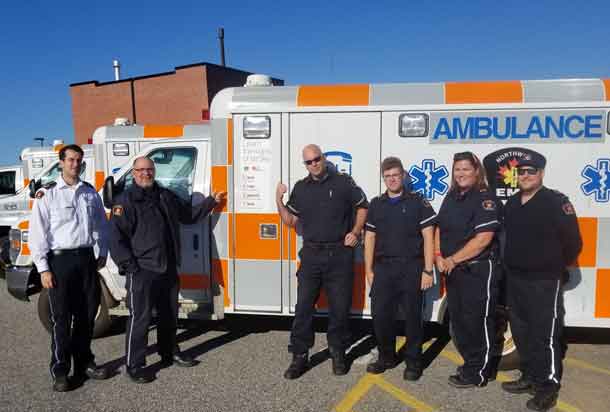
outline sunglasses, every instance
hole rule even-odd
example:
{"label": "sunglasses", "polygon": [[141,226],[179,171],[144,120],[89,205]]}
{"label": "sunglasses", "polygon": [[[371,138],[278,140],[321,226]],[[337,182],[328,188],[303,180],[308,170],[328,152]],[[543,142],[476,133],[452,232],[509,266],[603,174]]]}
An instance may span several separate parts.
{"label": "sunglasses", "polygon": [[527,168],[519,168],[517,169],[517,173],[519,176],[523,176],[527,174],[532,175],[536,175],[538,171],[538,169],[537,168],[529,167]]}
{"label": "sunglasses", "polygon": [[474,157],[472,152],[460,152],[454,154],[454,158],[453,159],[454,161],[469,160],[473,162],[474,162]]}
{"label": "sunglasses", "polygon": [[308,165],[312,165],[314,162],[316,163],[320,162],[322,158],[322,156],[318,156],[316,157],[308,160],[304,160],[304,164],[310,166]]}

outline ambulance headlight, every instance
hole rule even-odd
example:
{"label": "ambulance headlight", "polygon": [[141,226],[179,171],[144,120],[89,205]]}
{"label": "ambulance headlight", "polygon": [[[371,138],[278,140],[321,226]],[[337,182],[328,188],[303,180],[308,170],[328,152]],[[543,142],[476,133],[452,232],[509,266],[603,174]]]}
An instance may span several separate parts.
{"label": "ambulance headlight", "polygon": [[271,120],[269,116],[245,116],[243,122],[243,134],[244,138],[257,139],[264,139],[270,137],[271,127]]}
{"label": "ambulance headlight", "polygon": [[4,210],[10,211],[13,210],[17,210],[17,204],[15,203],[7,203],[3,205]]}
{"label": "ambulance headlight", "polygon": [[129,145],[126,143],[114,143],[113,146],[113,155],[116,156],[128,156],[129,154]]}
{"label": "ambulance headlight", "polygon": [[34,158],[36,159],[32,159],[32,168],[42,168],[43,166],[43,159],[39,158]]}
{"label": "ambulance headlight", "polygon": [[428,135],[428,130],[429,118],[427,114],[419,113],[407,113],[399,116],[399,135],[402,137],[424,137]]}
{"label": "ambulance headlight", "polygon": [[27,230],[25,230],[21,232],[21,241],[27,243],[29,239],[29,231]]}

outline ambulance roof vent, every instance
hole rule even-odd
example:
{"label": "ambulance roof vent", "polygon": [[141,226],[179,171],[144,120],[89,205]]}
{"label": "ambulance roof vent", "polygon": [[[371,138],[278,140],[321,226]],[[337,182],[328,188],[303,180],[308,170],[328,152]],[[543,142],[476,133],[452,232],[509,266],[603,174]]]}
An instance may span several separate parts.
{"label": "ambulance roof vent", "polygon": [[61,145],[65,144],[64,143],[63,139],[56,139],[54,140],[53,141],[53,146]]}
{"label": "ambulance roof vent", "polygon": [[247,87],[262,86],[273,86],[272,81],[270,76],[262,74],[253,74],[248,76],[246,82],[245,86]]}
{"label": "ambulance roof vent", "polygon": [[114,120],[114,126],[127,126],[131,125],[131,124],[128,118],[119,117]]}

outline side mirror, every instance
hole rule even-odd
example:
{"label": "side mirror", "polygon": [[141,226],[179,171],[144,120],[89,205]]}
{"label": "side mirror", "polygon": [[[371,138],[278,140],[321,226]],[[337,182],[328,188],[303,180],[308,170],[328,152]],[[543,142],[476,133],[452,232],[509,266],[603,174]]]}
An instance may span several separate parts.
{"label": "side mirror", "polygon": [[109,176],[104,180],[103,193],[103,203],[106,208],[111,209],[113,205],[113,196],[115,189],[114,180],[114,176]]}
{"label": "side mirror", "polygon": [[41,185],[40,180],[36,179],[34,179],[30,181],[28,186],[29,190],[29,194],[30,198],[34,198],[37,191],[37,190],[41,188]]}

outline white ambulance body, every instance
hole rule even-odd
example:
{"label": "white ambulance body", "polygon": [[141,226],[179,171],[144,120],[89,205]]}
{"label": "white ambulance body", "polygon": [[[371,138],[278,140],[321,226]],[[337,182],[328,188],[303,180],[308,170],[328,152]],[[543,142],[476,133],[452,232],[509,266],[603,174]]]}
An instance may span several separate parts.
{"label": "white ambulance body", "polygon": [[[301,239],[295,231],[282,225],[274,203],[276,183],[285,181],[291,189],[306,173],[301,157],[303,145],[317,143],[340,171],[351,174],[370,199],[384,190],[378,165],[385,156],[400,156],[412,180],[412,189],[423,193],[437,211],[449,188],[453,153],[470,150],[486,162],[492,189],[503,199],[516,191],[515,168],[521,158],[535,150],[548,158],[545,185],[568,194],[576,209],[585,246],[566,286],[566,325],[574,326],[610,327],[610,171],[609,110],[610,82],[598,79],[568,80],[458,83],[297,86],[278,87],[260,86],[224,89],[212,101],[210,126],[204,125],[156,127],[138,126],[110,126],[93,136],[96,153],[105,153],[104,164],[96,163],[97,183],[112,172],[117,195],[129,183],[132,158],[142,155],[153,157],[159,180],[185,197],[195,192],[207,194],[210,188],[229,192],[228,201],[217,208],[213,216],[200,224],[182,227],[180,317],[218,319],[229,313],[276,315],[293,315],[296,301],[296,272]],[[104,308],[117,315],[126,314],[124,281],[111,261],[101,273],[105,283]],[[356,252],[352,312],[353,316],[370,317],[370,307],[360,248]],[[434,287],[426,292],[426,319],[443,323],[445,314],[445,284],[439,276]],[[126,161],[117,161],[111,140],[116,136],[135,139]],[[322,314],[326,310],[326,299],[322,295],[317,305]]]}
{"label": "white ambulance body", "polygon": [[15,165],[0,166],[0,199],[5,197],[14,195],[18,191],[23,187],[24,180],[23,169],[23,165],[19,164]]}

